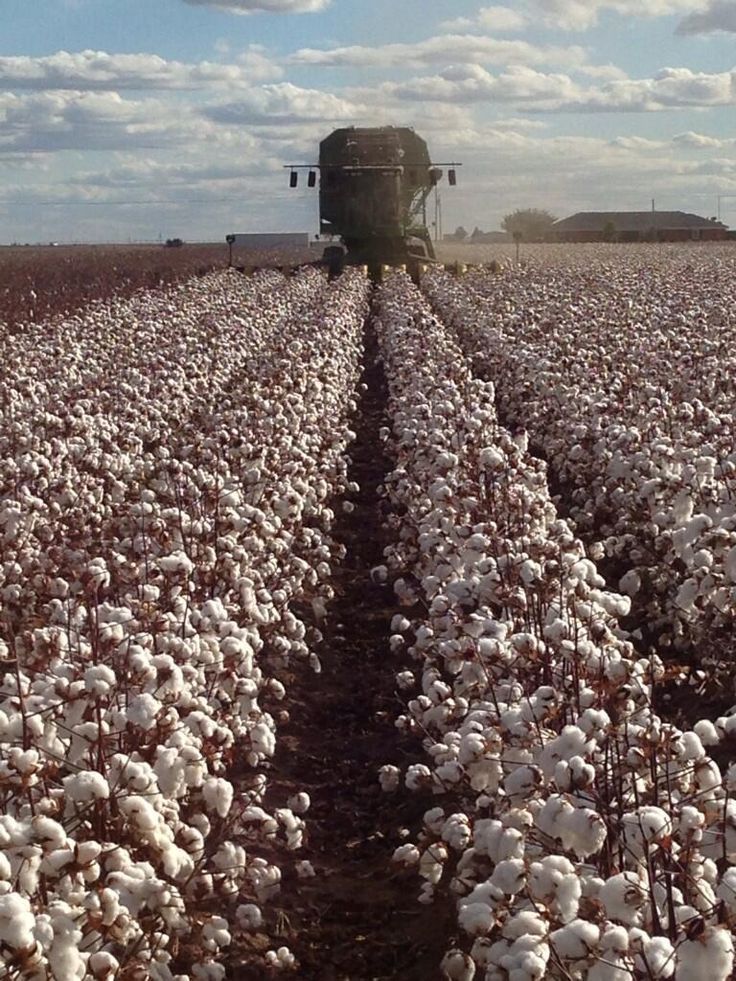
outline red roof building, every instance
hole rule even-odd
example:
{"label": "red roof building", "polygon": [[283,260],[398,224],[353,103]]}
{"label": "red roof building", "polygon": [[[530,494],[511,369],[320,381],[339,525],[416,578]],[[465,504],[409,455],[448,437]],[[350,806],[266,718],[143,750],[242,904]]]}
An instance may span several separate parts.
{"label": "red roof building", "polygon": [[552,232],[556,240],[565,242],[591,242],[604,241],[637,242],[719,241],[728,239],[728,230],[725,225],[717,221],[681,211],[646,211],[642,212],[582,212],[556,222],[552,227]]}

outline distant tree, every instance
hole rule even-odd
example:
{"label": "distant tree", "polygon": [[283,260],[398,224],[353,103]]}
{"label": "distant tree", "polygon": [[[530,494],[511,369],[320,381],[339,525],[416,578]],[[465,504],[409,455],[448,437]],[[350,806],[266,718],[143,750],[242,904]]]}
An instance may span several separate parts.
{"label": "distant tree", "polygon": [[607,242],[613,242],[616,240],[617,234],[615,225],[613,221],[609,219],[604,226],[602,232],[603,240]]}
{"label": "distant tree", "polygon": [[502,222],[502,228],[516,238],[520,237],[524,242],[542,241],[549,236],[553,223],[557,220],[555,216],[545,210],[531,208],[529,209],[519,209],[505,216]]}
{"label": "distant tree", "polygon": [[468,233],[464,226],[458,226],[453,234],[453,238],[458,241],[464,241],[468,237]]}
{"label": "distant tree", "polygon": [[470,237],[474,240],[481,239],[486,234],[476,225]]}

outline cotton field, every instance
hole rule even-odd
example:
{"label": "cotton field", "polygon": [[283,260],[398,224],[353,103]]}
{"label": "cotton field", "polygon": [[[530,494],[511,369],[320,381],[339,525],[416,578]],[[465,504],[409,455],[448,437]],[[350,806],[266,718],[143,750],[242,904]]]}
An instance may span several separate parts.
{"label": "cotton field", "polygon": [[736,709],[732,664],[736,653],[736,454],[734,418],[736,254],[729,247],[558,248],[459,275],[434,267],[415,285],[402,270],[387,271],[378,285],[356,268],[331,281],[318,269],[211,274],[82,306],[77,312],[0,331],[0,853],[0,977],[37,981],[100,979],[175,981],[266,978],[492,981],[660,979],[726,981],[733,976],[736,923]]}

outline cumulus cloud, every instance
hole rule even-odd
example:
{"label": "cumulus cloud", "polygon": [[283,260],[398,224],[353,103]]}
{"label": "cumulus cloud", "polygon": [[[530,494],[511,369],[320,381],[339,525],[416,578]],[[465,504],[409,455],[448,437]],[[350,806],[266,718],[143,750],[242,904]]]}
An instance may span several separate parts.
{"label": "cumulus cloud", "polygon": [[611,11],[625,17],[654,18],[697,11],[706,6],[708,0],[628,0],[532,0],[533,4],[548,25],[570,30],[587,30],[596,24],[602,12]]}
{"label": "cumulus cloud", "polygon": [[66,150],[121,150],[137,148],[166,148],[189,144],[193,139],[214,140],[218,134],[205,131],[202,122],[187,107],[179,106],[174,112],[171,104],[155,99],[128,100],[113,92],[50,91],[37,93],[0,93],[0,152],[56,152]]}
{"label": "cumulus cloud", "polygon": [[492,74],[480,65],[454,65],[435,75],[415,78],[405,82],[384,84],[383,92],[398,100],[447,102],[454,103],[497,103],[529,104],[537,110],[557,108],[563,102],[583,99],[585,91],[566,74],[544,73],[531,68],[519,66],[497,74]]}
{"label": "cumulus cloud", "polygon": [[721,139],[702,134],[692,131],[688,131],[683,133],[674,135],[671,142],[677,146],[689,149],[701,150],[718,149],[736,146],[736,138]]}
{"label": "cumulus cloud", "polygon": [[274,67],[262,49],[254,46],[246,50],[237,64],[226,64],[204,61],[192,64],[164,59],[157,55],[145,53],[127,54],[111,54],[102,51],[86,50],[72,53],[63,50],[47,56],[12,56],[0,57],[0,89],[36,89],[43,90],[62,89],[85,90],[200,89],[212,86],[225,87],[235,85],[241,86],[273,75]]}
{"label": "cumulus cloud", "polygon": [[206,107],[202,112],[207,118],[216,122],[239,126],[257,123],[277,126],[305,121],[318,121],[351,120],[360,111],[352,102],[329,93],[311,89],[305,89],[287,82],[262,86],[247,93],[236,101]]}
{"label": "cumulus cloud", "polygon": [[190,5],[197,6],[214,7],[234,14],[245,15],[256,13],[298,14],[318,12],[327,8],[331,0],[183,0]]}
{"label": "cumulus cloud", "polygon": [[442,23],[442,28],[448,30],[462,30],[474,28],[480,28],[499,33],[509,31],[516,31],[525,27],[528,21],[526,14],[506,6],[496,5],[481,8],[474,17],[461,17]]}
{"label": "cumulus cloud", "polygon": [[668,109],[709,108],[736,104],[736,71],[717,73],[694,72],[685,68],[666,68],[650,79],[618,79],[591,86],[583,86],[566,73],[543,72],[521,65],[495,75],[479,65],[454,65],[435,75],[419,77],[398,83],[386,83],[380,88],[384,95],[398,100],[429,101],[464,104],[483,103],[501,103],[522,106],[528,110],[543,112],[650,112]]}
{"label": "cumulus cloud", "polygon": [[709,108],[736,104],[736,71],[716,73],[695,72],[686,68],[665,68],[650,79],[635,79],[611,82],[596,89],[592,89],[581,98],[561,107],[568,110],[621,112],[625,111],[644,112],[670,109]]}
{"label": "cumulus cloud", "polygon": [[712,0],[706,8],[692,13],[681,22],[676,33],[683,35],[719,32],[736,32],[736,3],[732,0]]}
{"label": "cumulus cloud", "polygon": [[302,48],[289,57],[289,61],[294,64],[362,68],[418,67],[447,62],[509,65],[524,64],[553,64],[576,65],[585,63],[587,54],[584,48],[577,46],[538,46],[522,40],[498,40],[487,36],[450,34],[436,36],[412,43],[392,43],[374,46],[357,45],[327,49]]}

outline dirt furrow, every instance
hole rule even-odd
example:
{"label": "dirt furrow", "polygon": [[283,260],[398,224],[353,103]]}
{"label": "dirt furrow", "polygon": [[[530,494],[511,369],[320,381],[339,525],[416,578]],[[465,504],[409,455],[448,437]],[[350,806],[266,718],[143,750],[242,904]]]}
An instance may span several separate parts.
{"label": "dirt furrow", "polygon": [[[290,680],[290,722],[280,730],[273,789],[282,801],[291,792],[307,790],[313,802],[307,816],[308,836],[306,847],[296,857],[310,859],[317,876],[283,883],[279,917],[283,941],[298,958],[297,976],[305,981],[431,981],[439,976],[438,967],[452,929],[449,911],[418,906],[414,889],[390,863],[391,853],[402,841],[398,830],[405,826],[414,830],[432,801],[414,793],[382,794],[377,771],[385,762],[400,765],[417,757],[392,724],[397,712],[394,678],[397,666],[388,646],[390,620],[397,611],[391,589],[372,582],[371,569],[381,563],[386,540],[379,489],[391,466],[378,433],[386,420],[387,390],[370,319],[366,326],[366,366],[362,379],[359,407],[353,425],[357,438],[350,448],[350,478],[360,485],[352,511],[338,513],[334,536],[347,547],[346,559],[334,572],[335,597],[320,628],[325,636],[319,651],[323,672]],[[243,969],[233,977],[264,977]]]}

